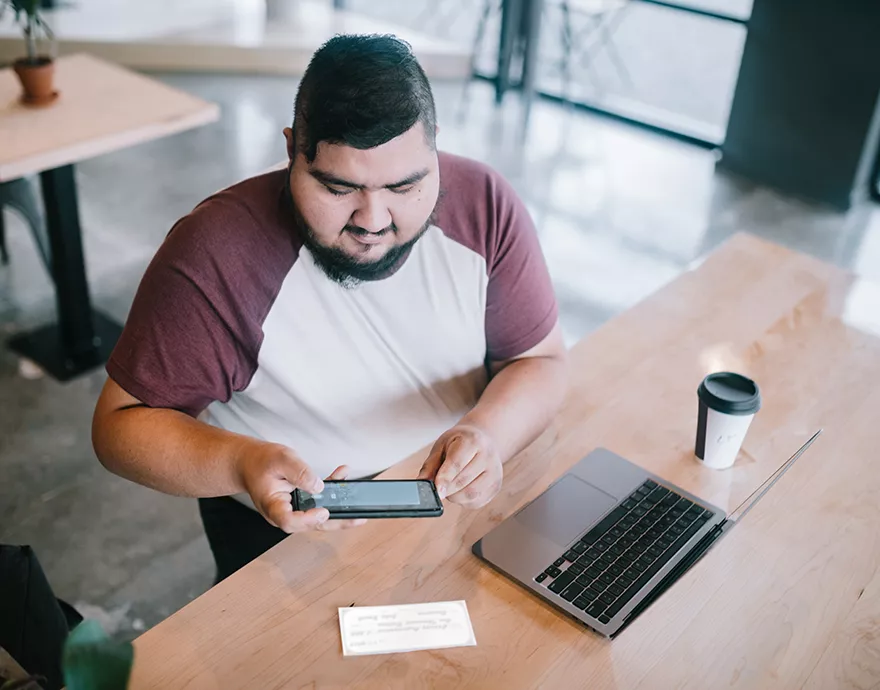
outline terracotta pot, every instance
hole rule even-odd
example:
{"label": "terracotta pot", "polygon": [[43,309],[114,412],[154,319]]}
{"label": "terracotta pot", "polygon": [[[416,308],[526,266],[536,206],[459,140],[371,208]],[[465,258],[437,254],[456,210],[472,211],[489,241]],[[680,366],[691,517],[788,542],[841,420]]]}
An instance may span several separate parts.
{"label": "terracotta pot", "polygon": [[48,57],[40,56],[34,63],[24,58],[18,59],[13,63],[14,70],[18,76],[24,90],[24,101],[37,104],[51,101],[55,95],[53,86],[54,66],[53,60]]}

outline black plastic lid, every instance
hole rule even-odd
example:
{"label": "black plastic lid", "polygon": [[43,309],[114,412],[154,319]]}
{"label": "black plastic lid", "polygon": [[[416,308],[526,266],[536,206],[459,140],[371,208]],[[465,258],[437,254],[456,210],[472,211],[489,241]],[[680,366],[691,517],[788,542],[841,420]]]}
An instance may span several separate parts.
{"label": "black plastic lid", "polygon": [[725,414],[743,415],[756,413],[760,409],[761,399],[759,388],[753,380],[739,374],[727,372],[719,372],[708,375],[702,382],[698,390],[698,396],[709,408]]}

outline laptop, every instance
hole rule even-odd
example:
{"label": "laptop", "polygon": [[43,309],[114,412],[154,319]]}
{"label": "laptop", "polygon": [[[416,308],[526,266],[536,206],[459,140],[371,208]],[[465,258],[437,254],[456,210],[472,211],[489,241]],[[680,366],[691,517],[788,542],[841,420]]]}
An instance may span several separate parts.
{"label": "laptop", "polygon": [[613,638],[684,573],[745,515],[821,434],[821,428],[730,515],[606,449],[594,450],[534,500],[474,544],[473,551],[476,556],[560,610],[603,635]]}

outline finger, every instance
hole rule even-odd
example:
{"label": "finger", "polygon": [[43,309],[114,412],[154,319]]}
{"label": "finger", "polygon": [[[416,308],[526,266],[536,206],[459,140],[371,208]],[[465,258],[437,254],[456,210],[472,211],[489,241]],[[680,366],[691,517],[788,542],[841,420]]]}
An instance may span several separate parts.
{"label": "finger", "polygon": [[304,532],[319,529],[329,520],[329,512],[324,508],[315,508],[304,512],[298,511],[294,511],[287,517],[286,521],[279,526],[282,530],[290,534]]}
{"label": "finger", "polygon": [[453,479],[445,484],[446,496],[448,497],[460,491],[469,485],[487,469],[487,464],[484,456],[478,452]]}
{"label": "finger", "polygon": [[499,491],[501,487],[502,476],[495,476],[491,473],[487,472],[483,472],[476,479],[461,490],[447,497],[449,501],[469,508],[478,508],[487,504]]}
{"label": "finger", "polygon": [[336,481],[343,480],[347,478],[350,472],[350,468],[346,465],[341,465],[334,470],[326,479]]}
{"label": "finger", "polygon": [[284,477],[293,487],[299,488],[310,493],[320,493],[323,489],[323,482],[308,465],[291,452],[282,456],[281,466],[281,470]]}
{"label": "finger", "polygon": [[423,465],[417,477],[419,479],[433,480],[442,463],[446,444],[445,439],[440,439],[434,445]]}
{"label": "finger", "polygon": [[282,492],[277,492],[268,499],[262,502],[258,506],[261,512],[269,523],[278,528],[289,518],[289,514],[293,512],[289,494]]}
{"label": "finger", "polygon": [[367,523],[366,519],[361,518],[359,519],[328,520],[316,528],[322,531],[336,531],[361,526]]}
{"label": "finger", "polygon": [[450,493],[449,486],[465,467],[480,452],[477,443],[455,436],[447,445],[443,462],[435,477],[435,484],[442,499]]}
{"label": "finger", "polygon": [[279,492],[270,497],[263,505],[263,514],[270,523],[288,533],[300,532],[315,528],[326,522],[329,517],[328,511],[323,508],[315,508],[308,511],[294,511],[290,501],[290,494]]}

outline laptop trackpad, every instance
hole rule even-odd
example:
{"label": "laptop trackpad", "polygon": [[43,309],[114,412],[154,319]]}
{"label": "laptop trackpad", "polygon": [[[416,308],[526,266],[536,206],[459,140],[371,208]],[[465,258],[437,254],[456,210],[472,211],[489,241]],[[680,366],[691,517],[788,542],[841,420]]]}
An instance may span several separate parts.
{"label": "laptop trackpad", "polygon": [[567,474],[559,481],[527,507],[515,516],[517,520],[532,530],[562,547],[566,546],[612,508],[619,501],[573,475]]}

